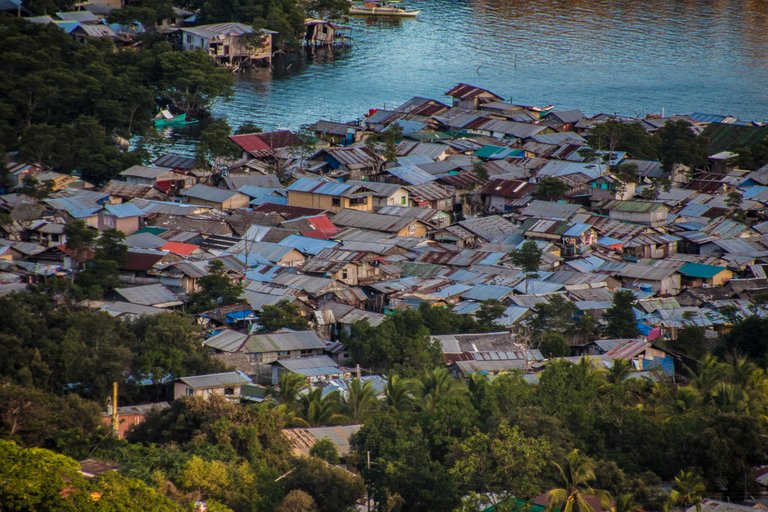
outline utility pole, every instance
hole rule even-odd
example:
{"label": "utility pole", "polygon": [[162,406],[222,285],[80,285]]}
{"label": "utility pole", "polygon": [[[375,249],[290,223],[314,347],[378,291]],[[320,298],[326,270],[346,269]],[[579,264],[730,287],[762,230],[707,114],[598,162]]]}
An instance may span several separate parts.
{"label": "utility pole", "polygon": [[[370,512],[371,508],[371,499],[370,494],[367,490],[366,495],[366,512]],[[367,468],[370,473],[371,465],[371,458],[369,449],[366,453],[367,457]]]}
{"label": "utility pole", "polygon": [[113,381],[112,392],[112,425],[113,431],[116,437],[120,436],[119,435],[119,428],[118,405],[118,383]]}

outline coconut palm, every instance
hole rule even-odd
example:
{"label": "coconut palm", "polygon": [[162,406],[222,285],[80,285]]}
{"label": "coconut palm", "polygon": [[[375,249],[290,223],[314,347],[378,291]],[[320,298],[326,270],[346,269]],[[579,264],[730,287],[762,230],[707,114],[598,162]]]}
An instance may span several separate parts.
{"label": "coconut palm", "polygon": [[613,365],[607,373],[606,378],[607,382],[614,385],[618,385],[623,384],[625,380],[629,375],[632,369],[631,363],[629,360],[619,359],[613,360]]}
{"label": "coconut palm", "polygon": [[425,370],[419,377],[417,381],[418,393],[421,400],[420,406],[426,410],[432,410],[438,403],[444,399],[457,396],[466,392],[466,388],[461,382],[454,378],[448,370],[444,368]]}
{"label": "coconut palm", "polygon": [[375,391],[370,381],[363,381],[356,378],[351,380],[347,394],[342,403],[343,412],[349,419],[355,423],[361,423],[366,417],[377,409],[379,405]]}
{"label": "coconut palm", "polygon": [[611,512],[642,512],[642,507],[636,502],[633,494],[622,494],[617,498],[615,502],[611,508]]}
{"label": "coconut palm", "polygon": [[284,372],[280,374],[277,388],[273,389],[271,394],[278,402],[291,405],[295,404],[300,394],[307,386],[307,382],[305,378],[299,374],[288,372]]}
{"label": "coconut palm", "polygon": [[556,480],[559,486],[547,492],[548,500],[546,512],[557,510],[564,512],[595,512],[594,508],[587,501],[587,496],[598,496],[602,502],[606,503],[611,500],[605,491],[594,489],[589,484],[595,480],[595,461],[591,458],[582,454],[575,448],[567,456],[564,464],[553,463],[557,470]]}
{"label": "coconut palm", "polygon": [[414,405],[414,396],[415,386],[414,382],[409,379],[403,378],[395,374],[391,374],[388,378],[384,391],[386,408],[391,412],[397,413],[412,409]]}
{"label": "coconut palm", "polygon": [[705,484],[699,475],[691,471],[682,470],[674,479],[672,489],[665,505],[665,510],[676,509],[680,508],[684,510],[693,505],[697,512],[701,512],[702,508],[703,494],[706,490]]}
{"label": "coconut palm", "polygon": [[302,416],[309,426],[321,426],[334,424],[340,422],[344,419],[343,415],[339,414],[339,396],[337,390],[324,396],[322,388],[316,388],[308,392],[300,397],[301,411]]}

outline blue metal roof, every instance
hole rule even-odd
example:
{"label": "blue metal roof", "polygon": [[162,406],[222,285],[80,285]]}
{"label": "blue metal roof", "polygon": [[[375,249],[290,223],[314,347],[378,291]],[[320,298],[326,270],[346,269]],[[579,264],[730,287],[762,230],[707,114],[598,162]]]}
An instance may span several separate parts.
{"label": "blue metal roof", "polygon": [[312,255],[316,255],[326,249],[335,247],[339,244],[337,242],[320,239],[293,234],[288,236],[279,243],[281,245],[293,248],[305,254]]}
{"label": "blue metal roof", "polygon": [[679,273],[689,277],[706,279],[710,279],[725,270],[725,267],[701,264],[697,263],[687,263],[679,269]]}
{"label": "blue metal roof", "polygon": [[462,298],[477,300],[479,301],[491,299],[500,300],[513,293],[513,289],[510,287],[494,285],[478,284],[473,287],[473,288],[462,294]]}
{"label": "blue metal roof", "polygon": [[570,227],[563,235],[564,236],[576,237],[580,236],[593,227],[590,224],[578,223]]}
{"label": "blue metal roof", "polygon": [[436,177],[419,168],[411,166],[402,166],[389,169],[387,169],[387,172],[392,175],[411,185],[419,185],[433,181],[437,178]]}
{"label": "blue metal roof", "polygon": [[695,112],[689,115],[690,118],[698,122],[707,123],[718,123],[723,121],[726,117],[725,115],[717,114],[711,114]]}
{"label": "blue metal roof", "polygon": [[119,218],[124,218],[138,216],[143,216],[144,212],[134,204],[130,203],[123,203],[125,204],[112,205],[108,205],[104,208],[111,214]]}

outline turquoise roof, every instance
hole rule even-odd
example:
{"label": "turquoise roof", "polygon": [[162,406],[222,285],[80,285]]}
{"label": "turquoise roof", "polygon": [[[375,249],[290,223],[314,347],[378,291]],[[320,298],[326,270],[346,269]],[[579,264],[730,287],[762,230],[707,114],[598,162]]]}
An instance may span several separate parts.
{"label": "turquoise roof", "polygon": [[687,263],[679,269],[679,273],[687,277],[706,279],[712,278],[721,272],[725,270],[725,267],[693,263]]}

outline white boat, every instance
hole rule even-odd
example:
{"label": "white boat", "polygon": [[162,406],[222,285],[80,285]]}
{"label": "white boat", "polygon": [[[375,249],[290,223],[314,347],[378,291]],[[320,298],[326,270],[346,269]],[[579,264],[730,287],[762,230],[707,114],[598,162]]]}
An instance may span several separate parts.
{"label": "white boat", "polygon": [[352,5],[349,10],[348,15],[371,16],[404,17],[415,17],[421,12],[418,10],[408,10],[397,6],[397,1],[367,1],[360,5]]}

